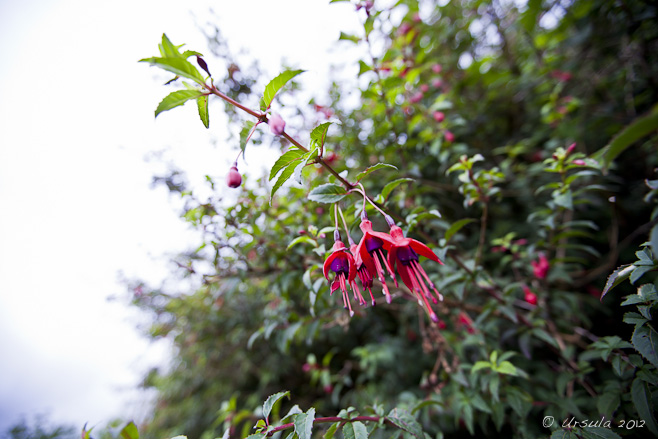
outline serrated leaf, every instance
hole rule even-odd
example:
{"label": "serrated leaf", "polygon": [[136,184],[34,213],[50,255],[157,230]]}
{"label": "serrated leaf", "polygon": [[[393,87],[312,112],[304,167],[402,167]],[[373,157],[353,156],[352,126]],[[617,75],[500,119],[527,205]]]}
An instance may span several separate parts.
{"label": "serrated leaf", "polygon": [[305,153],[301,150],[294,148],[292,148],[285,153],[281,156],[277,160],[272,167],[269,176],[269,180],[272,180],[277,174],[281,170],[288,167],[293,163],[301,158]]}
{"label": "serrated leaf", "polygon": [[631,393],[632,401],[639,415],[645,422],[647,427],[654,435],[658,435],[658,425],[653,415],[653,410],[651,398],[651,393],[646,383],[637,377],[633,382],[631,388]]}
{"label": "serrated leaf", "polygon": [[459,220],[452,224],[445,233],[444,238],[446,242],[450,240],[451,237],[455,234],[462,228],[468,224],[476,221],[475,219],[469,218],[466,218]]}
{"label": "serrated leaf", "polygon": [[137,427],[134,422],[130,421],[121,431],[120,434],[121,438],[126,439],[139,439],[139,435]]}
{"label": "serrated leaf", "polygon": [[304,154],[300,159],[300,163],[296,166],[293,174],[293,178],[300,184],[302,184],[302,172],[308,162],[318,150],[317,145],[313,150],[308,153]]}
{"label": "serrated leaf", "polygon": [[286,397],[290,398],[290,391],[283,392],[279,392],[268,397],[266,401],[263,404],[263,417],[267,420],[272,409],[275,403],[281,399],[281,398]]}
{"label": "serrated leaf", "polygon": [[291,177],[294,172],[297,165],[297,161],[293,161],[288,167],[284,168],[273,187],[270,195],[270,199],[272,199],[277,190]]}
{"label": "serrated leaf", "polygon": [[658,367],[658,334],[654,329],[647,325],[642,325],[644,326],[636,327],[631,339],[631,341],[635,349],[648,361],[655,366]]}
{"label": "serrated leaf", "polygon": [[182,77],[185,77],[194,81],[200,84],[204,84],[204,79],[196,68],[188,60],[181,58],[172,58],[153,57],[142,59],[138,62],[146,62],[153,66],[158,67]]}
{"label": "serrated leaf", "polygon": [[263,96],[261,100],[261,110],[266,111],[270,106],[274,98],[279,90],[287,84],[290,80],[304,71],[305,70],[288,70],[283,72],[269,82],[265,88]]}
{"label": "serrated leaf", "polygon": [[315,417],[315,408],[310,408],[306,413],[298,414],[293,416],[294,430],[298,437],[298,439],[311,439],[313,424]]}
{"label": "serrated leaf", "polygon": [[414,180],[411,178],[402,178],[390,182],[383,187],[381,194],[382,198],[385,200],[396,187],[403,183],[409,182]]}
{"label": "serrated leaf", "polygon": [[624,280],[627,279],[635,268],[633,265],[627,264],[629,265],[624,265],[616,269],[608,278],[605,286],[601,295],[600,300],[611,290]]}
{"label": "serrated leaf", "polygon": [[245,152],[248,141],[252,134],[258,124],[252,121],[246,121],[240,132],[240,147],[242,151],[243,157],[245,157]]}
{"label": "serrated leaf", "polygon": [[184,104],[189,100],[202,96],[202,92],[197,90],[179,90],[171,93],[164,98],[159,104],[155,111],[155,117],[156,117],[163,112]]}
{"label": "serrated leaf", "polygon": [[325,433],[323,437],[323,439],[333,439],[334,436],[340,424],[341,423],[333,423]]}
{"label": "serrated leaf", "polygon": [[208,98],[207,94],[202,96],[197,97],[197,103],[199,115],[202,122],[206,128],[209,128],[209,123],[208,102]]}
{"label": "serrated leaf", "polygon": [[359,421],[349,422],[344,425],[343,429],[343,433],[344,439],[368,439],[368,433],[367,429],[365,425]]}
{"label": "serrated leaf", "polygon": [[322,203],[334,203],[339,201],[347,195],[347,193],[343,187],[332,183],[327,183],[316,187],[309,192],[308,198],[309,200]]}
{"label": "serrated leaf", "polygon": [[316,145],[320,148],[324,146],[326,139],[327,134],[329,127],[333,122],[326,122],[319,125],[312,130],[310,134],[311,143]]}
{"label": "serrated leaf", "polygon": [[418,422],[412,415],[405,411],[397,408],[394,408],[385,418],[399,428],[411,434],[418,439],[425,439],[423,431],[421,426]]}
{"label": "serrated leaf", "polygon": [[363,171],[358,174],[357,173],[356,180],[357,182],[370,173],[383,168],[392,168],[397,170],[398,168],[396,166],[384,163],[378,163],[376,164],[371,166],[367,168]]}

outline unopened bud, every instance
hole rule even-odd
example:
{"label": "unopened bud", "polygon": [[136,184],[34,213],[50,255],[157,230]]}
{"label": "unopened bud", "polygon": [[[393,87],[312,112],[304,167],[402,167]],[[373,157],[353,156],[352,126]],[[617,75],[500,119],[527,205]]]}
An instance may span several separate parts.
{"label": "unopened bud", "polygon": [[576,147],[576,143],[574,142],[568,147],[566,151],[566,155],[572,154]]}
{"label": "unopened bud", "polygon": [[437,74],[439,74],[442,70],[442,66],[439,64],[434,64],[432,67],[432,71]]}
{"label": "unopened bud", "polygon": [[420,87],[420,91],[424,93],[427,93],[425,92],[429,91],[429,86],[426,84],[422,84]]}
{"label": "unopened bud", "polygon": [[207,63],[201,57],[197,55],[196,57],[198,65],[210,76],[211,76],[211,74],[208,69]]}
{"label": "unopened bud", "polygon": [[450,131],[446,130],[444,134],[445,140],[450,143],[454,142],[455,138],[455,135]]}
{"label": "unopened bud", "polygon": [[276,135],[279,136],[283,134],[285,129],[285,121],[277,114],[272,114],[269,119],[268,123],[270,127],[271,132]]}
{"label": "unopened bud", "polygon": [[409,102],[412,103],[417,103],[421,101],[423,97],[423,93],[420,91],[419,91],[415,93],[409,98]]}
{"label": "unopened bud", "polygon": [[577,159],[572,161],[572,164],[582,166],[586,165],[586,162],[584,160],[580,159]]}
{"label": "unopened bud", "polygon": [[441,122],[445,119],[445,115],[443,112],[439,111],[435,111],[433,114],[433,119],[434,117],[435,121],[440,123]]}
{"label": "unopened bud", "polygon": [[242,182],[242,178],[237,168],[237,164],[234,164],[230,169],[228,174],[227,177],[227,185],[231,188],[236,188],[240,186]]}

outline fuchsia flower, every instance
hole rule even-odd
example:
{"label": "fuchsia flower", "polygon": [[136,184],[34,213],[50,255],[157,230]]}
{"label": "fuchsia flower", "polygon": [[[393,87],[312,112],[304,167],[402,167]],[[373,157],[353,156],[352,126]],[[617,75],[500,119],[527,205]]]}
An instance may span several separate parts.
{"label": "fuchsia flower", "polygon": [[415,93],[409,98],[409,102],[412,103],[416,103],[420,102],[423,98],[423,93],[420,91],[419,91]]}
{"label": "fuchsia flower", "polygon": [[357,247],[356,252],[362,260],[366,267],[371,267],[371,273],[376,274],[381,283],[386,299],[387,303],[391,303],[391,296],[385,278],[387,272],[391,276],[397,288],[398,284],[395,275],[384,254],[384,250],[394,244],[391,236],[385,233],[373,231],[371,222],[367,218],[366,210],[362,211],[360,227],[363,233],[363,237]]}
{"label": "fuchsia flower", "polygon": [[550,265],[548,260],[544,254],[540,252],[538,261],[530,261],[533,268],[533,272],[535,277],[539,279],[544,279],[547,275]]}
{"label": "fuchsia flower", "polygon": [[440,123],[441,122],[445,119],[445,115],[443,112],[439,111],[435,111],[433,114],[433,118],[434,118],[436,122]]}
{"label": "fuchsia flower", "polygon": [[445,141],[449,143],[450,143],[454,142],[455,138],[454,134],[450,131],[446,130],[444,134]]}
{"label": "fuchsia flower", "polygon": [[354,257],[358,277],[365,292],[366,289],[370,293],[372,306],[376,306],[376,302],[372,293],[373,279],[372,273],[376,273],[375,267],[371,260],[365,263],[357,250],[358,246],[354,242],[350,242],[350,251]]}
{"label": "fuchsia flower", "polygon": [[[438,291],[424,270],[419,263],[419,256],[423,256],[436,262],[443,264],[432,250],[419,241],[409,238],[405,238],[402,229],[396,225],[390,216],[386,216],[386,220],[390,227],[390,236],[393,241],[388,249],[388,262],[390,267],[397,271],[404,283],[417,297],[420,304],[424,303],[430,317],[434,322],[438,322],[438,318],[431,308],[427,299],[430,298],[435,305],[439,300],[443,300],[443,296]],[[430,294],[430,289],[434,291],[436,297]]]}
{"label": "fuchsia flower", "polygon": [[227,185],[231,188],[236,188],[240,186],[242,182],[242,178],[237,168],[237,163],[238,162],[234,163],[232,167],[231,167],[227,176]]}
{"label": "fuchsia flower", "polygon": [[285,125],[286,125],[285,121],[281,117],[281,116],[275,113],[271,115],[268,121],[269,126],[272,133],[276,135],[282,135],[285,129]]}
{"label": "fuchsia flower", "polygon": [[331,255],[325,261],[323,267],[323,273],[326,279],[329,280],[328,274],[330,269],[336,274],[331,285],[331,295],[337,288],[341,290],[345,309],[349,310],[350,316],[354,316],[347,289],[349,285],[353,291],[354,298],[362,305],[366,304],[357,285],[355,279],[357,272],[357,267],[354,259],[340,239],[340,235],[337,229],[334,234],[335,241]]}
{"label": "fuchsia flower", "polygon": [[524,285],[523,287],[524,295],[524,300],[528,303],[532,305],[536,305],[537,303],[537,298],[536,294],[531,291],[529,287]]}

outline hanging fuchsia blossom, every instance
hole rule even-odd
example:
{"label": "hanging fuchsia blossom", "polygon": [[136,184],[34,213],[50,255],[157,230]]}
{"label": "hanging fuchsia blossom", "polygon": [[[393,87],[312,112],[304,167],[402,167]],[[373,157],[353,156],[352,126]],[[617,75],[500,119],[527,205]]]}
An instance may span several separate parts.
{"label": "hanging fuchsia blossom", "polygon": [[531,291],[529,287],[524,285],[523,287],[524,295],[524,300],[528,303],[532,305],[536,305],[537,303],[537,298],[536,294]]}
{"label": "hanging fuchsia blossom", "polygon": [[385,249],[390,247],[393,243],[391,236],[385,233],[373,231],[372,224],[368,219],[364,209],[361,216],[362,220],[360,226],[363,233],[363,237],[357,247],[356,252],[359,255],[366,265],[373,268],[372,273],[375,273],[382,284],[387,303],[391,303],[391,296],[385,278],[387,272],[394,281],[397,288],[398,284],[394,272],[387,260],[384,253]]}
{"label": "hanging fuchsia blossom", "polygon": [[350,316],[354,315],[347,290],[349,285],[353,291],[355,299],[362,305],[366,303],[355,281],[357,270],[356,264],[354,259],[340,239],[340,235],[337,230],[334,233],[335,241],[331,255],[325,261],[323,267],[323,275],[329,280],[328,274],[330,269],[336,274],[331,284],[331,295],[337,288],[341,290],[345,309],[349,310]]}
{"label": "hanging fuchsia blossom", "polygon": [[[436,262],[443,264],[432,250],[421,242],[410,238],[405,238],[402,229],[395,224],[391,217],[387,215],[386,220],[390,227],[390,235],[392,242],[387,242],[386,245],[388,252],[388,265],[392,268],[397,271],[404,283],[417,297],[420,304],[424,303],[427,311],[430,317],[434,322],[438,322],[438,318],[432,309],[428,301],[428,297],[435,304],[444,299],[419,263],[419,256],[423,256]],[[430,294],[430,289],[434,291],[435,296]]]}
{"label": "hanging fuchsia blossom", "polygon": [[547,275],[550,265],[548,260],[544,254],[540,252],[538,261],[530,261],[533,268],[533,272],[535,277],[539,279],[544,279]]}
{"label": "hanging fuchsia blossom", "polygon": [[376,306],[376,302],[372,293],[373,279],[373,273],[376,273],[375,267],[372,261],[364,262],[357,249],[358,247],[355,243],[351,242],[350,251],[354,257],[358,277],[362,285],[364,291],[366,290],[370,293],[372,306]]}

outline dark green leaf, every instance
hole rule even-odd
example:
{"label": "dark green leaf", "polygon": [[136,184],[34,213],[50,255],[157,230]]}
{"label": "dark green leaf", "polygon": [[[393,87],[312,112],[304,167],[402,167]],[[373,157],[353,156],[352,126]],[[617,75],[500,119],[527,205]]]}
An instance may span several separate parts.
{"label": "dark green leaf", "polygon": [[597,407],[599,414],[605,416],[610,419],[615,410],[619,407],[620,401],[619,391],[610,391],[599,396],[597,403]]}
{"label": "dark green leaf", "polygon": [[197,98],[203,94],[197,90],[179,90],[171,93],[164,98],[159,104],[155,112],[155,118],[161,113],[169,110],[178,106],[182,105],[189,100]]}
{"label": "dark green leaf", "polygon": [[146,58],[139,61],[140,62],[146,62],[153,66],[158,67],[182,77],[185,77],[194,81],[200,84],[204,84],[204,79],[196,68],[189,62],[185,59],[181,58],[167,58],[154,57],[150,58]]}
{"label": "dark green leaf", "polygon": [[654,225],[651,231],[650,236],[650,245],[652,249],[652,251],[654,255],[658,255],[658,225]]}
{"label": "dark green leaf", "polygon": [[395,408],[387,415],[386,419],[388,420],[399,428],[411,434],[418,439],[425,439],[423,431],[421,426],[418,422],[412,415],[405,411],[397,408]]}
{"label": "dark green leaf", "polygon": [[633,382],[631,388],[631,393],[632,401],[639,415],[645,422],[647,427],[654,435],[658,435],[658,425],[654,417],[650,391],[647,384],[637,377]]}
{"label": "dark green leaf", "polygon": [[277,190],[291,177],[294,172],[297,165],[297,161],[294,161],[285,168],[283,169],[272,189],[270,197],[273,198]]}
{"label": "dark green leaf", "polygon": [[287,84],[287,82],[304,71],[305,70],[289,70],[283,72],[269,82],[265,88],[263,97],[261,101],[261,110],[266,111],[270,106],[274,98],[279,90]]}
{"label": "dark green leaf", "polygon": [[658,129],[658,105],[655,105],[649,113],[635,119],[632,123],[627,126],[607,145],[599,152],[595,154],[597,156],[602,154],[605,169],[616,159],[616,157],[637,141]]}
{"label": "dark green leaf", "polygon": [[616,433],[609,428],[603,427],[586,427],[581,430],[581,435],[583,439],[621,439],[621,437]]}
{"label": "dark green leaf", "polygon": [[263,405],[263,417],[267,420],[272,409],[275,403],[281,399],[281,398],[286,397],[290,398],[290,394],[289,390],[284,392],[279,392],[270,396],[266,400]]}
{"label": "dark green leaf", "polygon": [[467,224],[477,221],[475,219],[467,218],[465,218],[457,221],[451,225],[447,231],[445,232],[444,239],[447,241],[449,241],[451,237]]}
{"label": "dark green leaf", "polygon": [[522,419],[525,418],[532,407],[532,397],[526,392],[516,388],[512,387],[507,387],[507,399],[509,404],[512,408]]}
{"label": "dark green leaf", "polygon": [[624,280],[627,279],[635,268],[635,267],[629,264],[630,265],[624,265],[616,269],[608,278],[605,286],[601,295],[600,300],[611,290]]}
{"label": "dark green leaf", "polygon": [[359,181],[364,177],[370,173],[379,169],[386,168],[392,168],[397,170],[398,169],[396,166],[384,163],[378,163],[376,164],[371,166],[366,169],[358,174],[357,173],[356,180],[357,181]]}
{"label": "dark green leaf", "polygon": [[305,413],[293,415],[294,430],[297,435],[299,439],[311,439],[313,424],[315,417],[315,408],[311,408]]}
{"label": "dark green leaf", "polygon": [[324,433],[323,439],[333,439],[335,433],[340,425],[340,423],[333,423],[329,428],[325,434]]}
{"label": "dark green leaf", "polygon": [[202,122],[206,128],[209,128],[209,123],[208,102],[208,98],[207,94],[202,96],[197,97],[197,103],[199,115]]}
{"label": "dark green leaf", "polygon": [[570,431],[566,430],[556,430],[551,434],[550,439],[578,439],[578,438],[575,434]]}
{"label": "dark green leaf", "polygon": [[287,247],[287,250],[289,250],[296,245],[302,243],[306,243],[310,244],[314,247],[317,247],[317,242],[310,237],[308,236],[298,236],[292,241],[290,243]]}
{"label": "dark green leaf", "polygon": [[344,439],[368,439],[368,432],[366,426],[362,423],[358,421],[353,422],[349,422],[344,425],[343,430]]}
{"label": "dark green leaf", "polygon": [[647,360],[655,366],[658,367],[658,333],[648,325],[643,325],[645,326],[636,327],[632,337],[631,341],[636,350]]}
{"label": "dark green leaf", "polygon": [[318,202],[323,203],[334,203],[339,201],[347,195],[347,193],[343,187],[331,183],[327,183],[319,186],[315,188],[309,193],[308,198],[309,200]]}
{"label": "dark green leaf", "polygon": [[386,184],[382,190],[381,195],[384,200],[388,197],[391,192],[398,186],[403,183],[413,181],[413,179],[411,178],[401,178],[396,180],[395,180]]}

